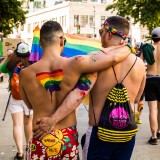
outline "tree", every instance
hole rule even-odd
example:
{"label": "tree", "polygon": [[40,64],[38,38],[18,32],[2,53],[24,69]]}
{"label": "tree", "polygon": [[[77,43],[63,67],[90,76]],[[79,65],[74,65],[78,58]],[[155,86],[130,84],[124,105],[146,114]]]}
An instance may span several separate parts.
{"label": "tree", "polygon": [[28,11],[24,11],[21,7],[23,3],[23,0],[19,1],[21,0],[0,0],[0,27],[4,34],[4,36],[6,36],[11,33],[12,33],[12,31],[13,27],[17,27],[21,24],[23,25],[25,22],[25,15],[27,12]]}
{"label": "tree", "polygon": [[150,34],[152,30],[156,27],[160,26],[160,10],[159,8],[160,0],[113,0],[113,4],[108,5],[106,8],[106,10],[108,10],[112,9],[113,11],[117,11],[117,14],[121,16],[125,17],[128,19],[130,19],[131,16],[134,20],[134,23],[140,22],[140,23],[143,27],[147,27],[148,31],[149,29],[149,34]]}

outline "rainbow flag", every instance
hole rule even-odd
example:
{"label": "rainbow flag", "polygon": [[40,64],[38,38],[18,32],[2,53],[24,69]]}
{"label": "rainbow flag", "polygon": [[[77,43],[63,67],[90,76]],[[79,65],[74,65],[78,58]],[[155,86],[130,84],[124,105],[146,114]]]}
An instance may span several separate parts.
{"label": "rainbow flag", "polygon": [[96,51],[100,49],[101,48],[101,44],[99,40],[92,39],[90,38],[84,37],[77,35],[65,34],[65,37],[67,41],[63,51],[62,56],[69,57],[75,56],[78,55],[87,55],[88,53],[92,51]]}
{"label": "rainbow flag", "polygon": [[29,59],[29,61],[34,62],[38,61],[42,56],[43,55],[43,51],[39,43],[40,37],[40,28],[37,26],[36,26],[33,32],[33,38],[31,52]]}
{"label": "rainbow flag", "polygon": [[[67,41],[63,51],[62,56],[66,57],[70,57],[78,55],[86,55],[90,52],[92,51],[96,51],[100,49],[101,48],[101,44],[99,40],[97,40],[85,37],[80,36],[78,35],[66,34],[64,35]],[[43,51],[41,47],[40,46],[39,42],[40,36],[40,28],[37,26],[34,30],[34,34],[33,39],[31,53],[29,59],[29,61],[35,62],[39,60],[42,56],[43,55]]]}

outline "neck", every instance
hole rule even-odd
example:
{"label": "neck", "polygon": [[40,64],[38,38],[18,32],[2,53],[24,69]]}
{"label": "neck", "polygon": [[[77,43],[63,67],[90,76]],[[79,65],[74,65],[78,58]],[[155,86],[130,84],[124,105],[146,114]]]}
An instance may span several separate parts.
{"label": "neck", "polygon": [[107,43],[107,47],[114,46],[118,46],[123,45],[119,43],[121,43],[121,39],[119,39],[112,37],[112,39],[110,39]]}
{"label": "neck", "polygon": [[156,45],[160,45],[160,41],[156,42],[153,43]]}
{"label": "neck", "polygon": [[47,60],[48,61],[56,60],[54,59],[60,57],[61,53],[61,48],[56,46],[50,46],[52,47],[48,47],[44,48],[44,53],[42,58]]}

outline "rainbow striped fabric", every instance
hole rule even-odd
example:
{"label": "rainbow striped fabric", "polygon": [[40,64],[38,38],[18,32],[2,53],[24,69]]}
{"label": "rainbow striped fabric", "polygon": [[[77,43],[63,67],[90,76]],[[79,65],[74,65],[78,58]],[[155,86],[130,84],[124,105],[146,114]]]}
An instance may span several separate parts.
{"label": "rainbow striped fabric", "polygon": [[42,56],[43,55],[43,51],[39,43],[40,37],[40,28],[37,26],[36,26],[33,32],[35,32],[33,34],[33,38],[31,52],[29,59],[29,61],[33,62],[37,62]]}
{"label": "rainbow striped fabric", "polygon": [[67,41],[63,51],[62,56],[69,57],[75,56],[78,55],[85,55],[92,51],[96,51],[100,49],[101,48],[101,44],[99,40],[97,40],[89,38],[76,35],[66,34],[65,33],[65,37]]}
{"label": "rainbow striped fabric", "polygon": [[[63,51],[62,56],[66,57],[70,57],[78,55],[86,55],[90,52],[92,51],[96,51],[100,49],[101,48],[101,44],[99,40],[97,40],[90,38],[84,37],[77,35],[65,34],[64,37],[65,37],[67,41]],[[40,28],[37,26],[34,30],[34,35],[32,45],[31,54],[29,58],[29,61],[35,62],[39,60],[42,56],[43,55],[43,51],[41,47],[40,46],[39,42],[40,36]]]}
{"label": "rainbow striped fabric", "polygon": [[45,87],[45,89],[50,91],[51,96],[52,98],[52,94],[54,91],[58,91],[60,90],[60,86],[59,86],[62,80],[64,74],[62,69],[57,69],[59,70],[55,70],[51,72],[45,72],[37,73],[36,76],[38,80],[39,80],[41,85]]}

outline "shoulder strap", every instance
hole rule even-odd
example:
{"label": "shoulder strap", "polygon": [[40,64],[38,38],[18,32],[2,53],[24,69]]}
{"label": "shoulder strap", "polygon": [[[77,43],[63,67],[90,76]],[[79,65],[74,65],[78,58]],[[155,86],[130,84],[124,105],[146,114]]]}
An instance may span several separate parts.
{"label": "shoulder strap", "polygon": [[[123,82],[131,70],[133,68],[137,60],[137,56],[134,63],[134,64],[133,64],[125,76],[122,80],[121,83],[123,83]],[[117,78],[116,73],[113,66],[112,67],[117,83],[119,83]]]}
{"label": "shoulder strap", "polygon": [[126,75],[121,82],[122,83],[130,72],[134,66],[137,60],[137,56],[133,64],[129,70]]}
{"label": "shoulder strap", "polygon": [[97,125],[95,113],[94,108],[93,102],[92,93],[90,92],[91,101],[92,105],[94,118],[95,124],[96,125]]}
{"label": "shoulder strap", "polygon": [[106,53],[102,50],[99,51],[103,51],[101,52]]}
{"label": "shoulder strap", "polygon": [[116,73],[113,66],[112,67],[113,71],[117,82],[118,84],[118,80],[116,74]]}

